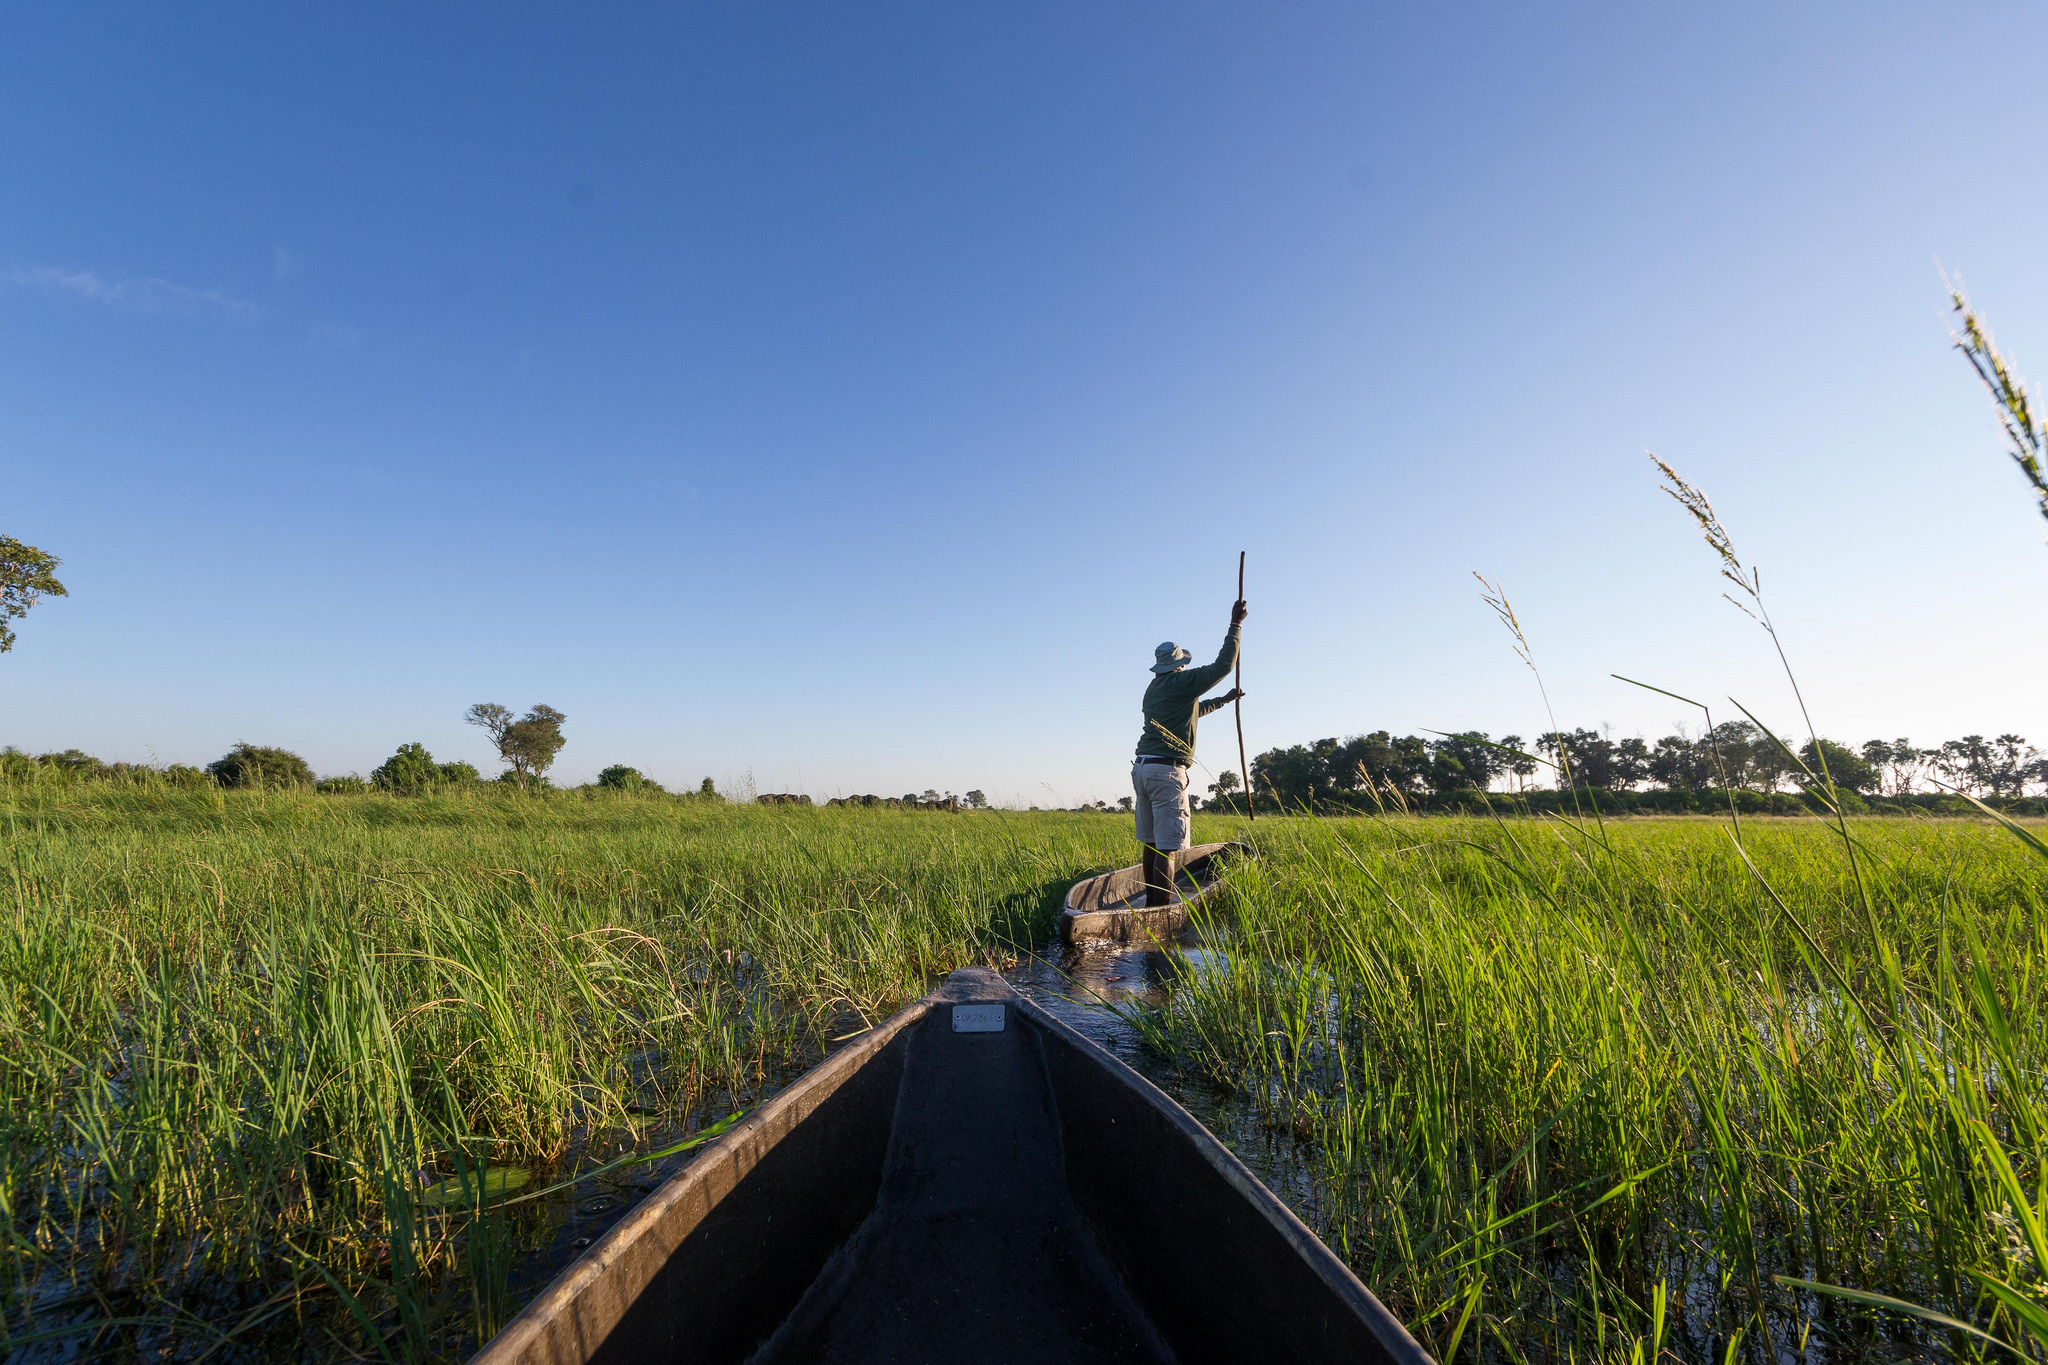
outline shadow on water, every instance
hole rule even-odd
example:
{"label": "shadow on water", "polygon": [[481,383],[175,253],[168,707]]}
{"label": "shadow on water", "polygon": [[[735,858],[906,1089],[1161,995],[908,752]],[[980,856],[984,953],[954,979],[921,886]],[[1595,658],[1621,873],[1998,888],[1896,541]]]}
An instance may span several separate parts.
{"label": "shadow on water", "polygon": [[1063,878],[1012,894],[999,902],[996,923],[1013,941],[1021,943],[1042,941],[1052,934],[1069,894],[1080,878]]}

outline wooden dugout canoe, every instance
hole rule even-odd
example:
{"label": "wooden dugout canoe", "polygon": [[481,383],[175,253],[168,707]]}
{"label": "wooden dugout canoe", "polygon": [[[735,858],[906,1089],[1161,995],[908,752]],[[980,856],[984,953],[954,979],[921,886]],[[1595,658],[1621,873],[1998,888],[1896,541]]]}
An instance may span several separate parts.
{"label": "wooden dugout canoe", "polygon": [[1061,941],[1070,945],[1099,939],[1120,942],[1170,941],[1186,928],[1190,908],[1215,892],[1219,871],[1229,859],[1249,852],[1242,843],[1228,842],[1196,846],[1174,853],[1176,899],[1164,907],[1143,908],[1142,868],[1138,864],[1085,879],[1071,888],[1059,924]]}
{"label": "wooden dugout canoe", "polygon": [[1042,1365],[1070,1362],[1429,1362],[1426,1353],[1343,1264],[1186,1111],[1136,1073],[985,971],[970,968],[825,1060],[662,1185],[558,1277],[474,1359],[481,1365],[899,1363]]}

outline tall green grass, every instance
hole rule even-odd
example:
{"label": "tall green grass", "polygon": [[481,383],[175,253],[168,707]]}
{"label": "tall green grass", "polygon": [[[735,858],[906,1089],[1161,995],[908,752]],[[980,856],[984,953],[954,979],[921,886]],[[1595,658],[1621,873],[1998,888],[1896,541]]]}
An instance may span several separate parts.
{"label": "tall green grass", "polygon": [[[1818,821],[1745,822],[1741,842],[1709,821],[1580,824],[1399,819],[1261,822],[1262,859],[1239,870],[1208,936],[1219,953],[1143,1023],[1154,1047],[1245,1096],[1271,1126],[1298,1135],[1312,1154],[1307,1217],[1443,1359],[1888,1359],[1934,1351],[1996,1351],[1964,1328],[1928,1324],[1930,1311],[2028,1348],[2016,1314],[2040,1295],[2042,1269],[2028,1218],[2043,1203],[2045,864],[2019,841],[1988,825],[1850,823],[1863,887],[1838,837]],[[1872,1294],[1918,1306],[1922,1317],[1871,1310]],[[1860,1290],[1862,1303],[1806,1287],[1814,1283]],[[1987,1282],[2018,1289],[2009,1304]]]}
{"label": "tall green grass", "polygon": [[954,966],[1001,960],[1042,939],[1062,887],[1080,872],[1117,860],[1129,836],[1120,822],[1084,817],[819,812],[626,797],[341,797],[118,786],[0,787],[0,992],[0,1271],[6,1285],[3,1352],[88,1323],[98,1352],[252,1350],[280,1331],[306,1352],[416,1360],[461,1354],[515,1310],[504,1281],[521,1225],[476,1219],[473,1199],[447,1198],[511,1168],[537,1182],[587,1155],[665,1144],[740,1106],[836,1036],[865,1026]]}
{"label": "tall green grass", "polygon": [[[606,796],[329,797],[141,786],[0,788],[6,881],[0,895],[0,1225],[7,1347],[211,1358],[456,1359],[494,1331],[537,1286],[514,1273],[556,1227],[537,1203],[479,1210],[478,1190],[530,1194],[605,1159],[663,1150],[699,1132],[956,965],[1001,962],[1043,941],[1063,886],[1082,872],[1128,860],[1128,827],[1096,816],[818,811]],[[2043,862],[2004,830],[1953,821],[1849,823],[1859,863],[1820,820],[1743,821],[1741,849],[1713,822],[1394,819],[1260,821],[1260,859],[1239,866],[1206,934],[1215,949],[1141,1025],[1193,1085],[1234,1091],[1308,1164],[1300,1210],[1440,1355],[1474,1359],[1847,1359],[1996,1351],[1981,1338],[1866,1301],[1879,1294],[2029,1349],[2021,1314],[2040,1297],[2044,1015]]]}

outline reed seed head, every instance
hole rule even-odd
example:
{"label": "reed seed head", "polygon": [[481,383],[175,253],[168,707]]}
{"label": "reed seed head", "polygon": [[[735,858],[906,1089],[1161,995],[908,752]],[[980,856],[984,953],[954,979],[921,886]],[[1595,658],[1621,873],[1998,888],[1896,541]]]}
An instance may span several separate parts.
{"label": "reed seed head", "polygon": [[1964,355],[1993,398],[1994,410],[2008,442],[2008,453],[2034,488],[2041,513],[2048,520],[2048,472],[2044,472],[2044,458],[2048,458],[2048,433],[2035,415],[2027,388],[1998,350],[1988,328],[1975,312],[1959,280],[1949,280],[1948,285],[1952,310],[1958,321],[1950,336],[1956,349]]}
{"label": "reed seed head", "polygon": [[[1663,489],[1698,525],[1704,538],[1721,562],[1721,574],[1760,607],[1760,578],[1756,570],[1745,565],[1736,553],[1731,536],[1720,522],[1706,494],[1676,472],[1670,464],[1651,452],[1647,452],[1665,480]],[[1762,620],[1757,613],[1731,595],[1724,594],[1736,606],[1754,619]]]}

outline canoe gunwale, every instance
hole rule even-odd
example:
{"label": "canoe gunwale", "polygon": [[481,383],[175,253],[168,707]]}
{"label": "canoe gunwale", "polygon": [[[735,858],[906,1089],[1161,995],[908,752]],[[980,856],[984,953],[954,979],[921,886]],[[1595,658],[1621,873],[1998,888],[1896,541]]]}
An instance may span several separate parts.
{"label": "canoe gunwale", "polygon": [[[582,1358],[615,1327],[699,1220],[676,1216],[678,1207],[696,1198],[731,1167],[734,1185],[790,1130],[802,1122],[841,1085],[936,1007],[934,996],[913,1001],[885,1021],[861,1033],[766,1102],[643,1199],[567,1267],[472,1357],[470,1365],[530,1365],[534,1362]],[[654,1257],[643,1254],[643,1239],[660,1248]],[[565,1336],[585,1349],[559,1350]]]}
{"label": "canoe gunwale", "polygon": [[1013,997],[1018,1012],[1042,1030],[1076,1049],[1169,1121],[1175,1130],[1288,1244],[1334,1295],[1368,1325],[1389,1357],[1401,1365],[1436,1365],[1432,1357],[1371,1291],[1282,1201],[1263,1185],[1244,1163],[1179,1103],[1114,1054],[1102,1048],[1022,994]]}
{"label": "canoe gunwale", "polygon": [[[1035,1031],[1048,1085],[1060,1067],[1080,1066],[1093,1078],[1079,1094],[1127,1098],[1083,1100],[1077,1112],[1135,1118],[1157,1138],[1186,1153],[1177,1169],[1198,1190],[1217,1180],[1249,1221],[1234,1224],[1275,1253],[1309,1271],[1310,1300],[1329,1303],[1335,1319],[1355,1322],[1378,1349],[1365,1357],[1402,1365],[1432,1365],[1430,1356],[1345,1264],[1186,1109],[1142,1075],[991,973],[969,968],[843,1046],[767,1102],[653,1191],[566,1268],[471,1359],[474,1365],[576,1365],[596,1359],[638,1359],[645,1354],[620,1356],[616,1332],[631,1332],[643,1301],[659,1304],[660,1281],[674,1259],[713,1238],[720,1207],[754,1175],[774,1188],[777,1151],[826,1105],[872,1105],[859,1088],[866,1068],[883,1069],[913,1028],[960,1001],[1003,1001],[1025,1031]],[[1201,1253],[1174,1274],[1200,1277]],[[726,1354],[698,1352],[690,1359],[725,1360]],[[1197,1350],[1191,1359],[1215,1359],[1214,1352]]]}

